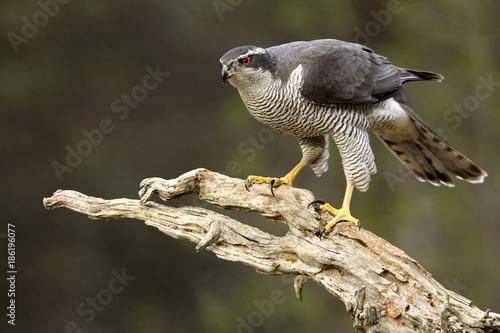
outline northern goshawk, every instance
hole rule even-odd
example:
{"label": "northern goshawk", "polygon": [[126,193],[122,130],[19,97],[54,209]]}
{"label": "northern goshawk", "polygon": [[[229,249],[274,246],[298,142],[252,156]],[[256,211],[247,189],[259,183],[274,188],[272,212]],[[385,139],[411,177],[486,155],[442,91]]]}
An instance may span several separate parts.
{"label": "northern goshawk", "polygon": [[368,189],[371,174],[377,172],[367,130],[372,131],[418,180],[440,185],[454,186],[449,174],[472,183],[481,183],[487,173],[440,138],[411,108],[402,93],[404,83],[411,81],[441,81],[444,77],[435,73],[396,67],[384,57],[361,45],[332,39],[307,41],[293,42],[264,49],[256,46],[241,46],[228,51],[219,59],[222,66],[222,79],[237,88],[249,112],[259,121],[270,126],[283,134],[290,134],[297,137],[303,154],[301,161],[285,176],[280,178],[249,176],[244,184],[259,183],[269,183],[271,188],[284,184],[291,185],[295,177],[306,165],[310,165],[317,176],[321,176],[328,168],[328,135],[332,136],[340,152],[347,185],[342,206],[339,210],[321,201],[321,207],[335,216],[321,232],[320,236],[340,221],[359,223],[350,213],[350,202],[354,186],[362,192]]}

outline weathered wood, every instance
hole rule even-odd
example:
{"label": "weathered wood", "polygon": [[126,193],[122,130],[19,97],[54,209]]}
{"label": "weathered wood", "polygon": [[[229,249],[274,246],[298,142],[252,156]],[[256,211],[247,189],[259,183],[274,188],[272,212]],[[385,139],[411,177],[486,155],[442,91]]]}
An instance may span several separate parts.
{"label": "weathered wood", "polygon": [[[315,198],[310,191],[284,186],[275,189],[276,196],[272,196],[267,185],[253,185],[250,191],[245,190],[243,180],[231,178],[205,169],[195,169],[174,179],[148,178],[141,183],[140,200],[122,199],[107,200],[87,196],[75,191],[56,191],[52,197],[43,199],[46,209],[65,207],[87,215],[92,219],[133,218],[142,220],[170,236],[191,241],[197,244],[196,251],[209,250],[222,259],[240,262],[253,267],[256,271],[267,274],[295,274],[294,284],[297,297],[301,299],[302,285],[308,281],[314,281],[345,303],[347,312],[351,315],[355,329],[362,332],[500,332],[500,315],[479,309],[469,300],[443,287],[413,259],[381,238],[368,231],[347,223],[339,223],[332,233],[320,240],[316,234],[332,216],[306,206]],[[167,201],[195,192],[203,200],[225,209],[253,212],[289,225],[289,232],[283,237],[274,236],[208,209],[197,207],[174,208],[149,201],[154,194]]]}

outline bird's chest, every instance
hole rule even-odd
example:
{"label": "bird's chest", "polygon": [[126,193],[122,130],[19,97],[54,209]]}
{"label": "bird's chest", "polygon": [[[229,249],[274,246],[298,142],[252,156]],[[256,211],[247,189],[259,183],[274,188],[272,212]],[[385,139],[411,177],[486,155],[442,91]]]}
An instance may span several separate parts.
{"label": "bird's chest", "polygon": [[264,93],[256,95],[248,94],[241,94],[242,99],[252,116],[261,122],[272,127],[281,133],[299,136],[308,135],[312,134],[317,135],[317,130],[314,129],[314,106],[304,101],[298,96],[291,92],[285,90],[281,91],[273,91],[271,90]]}

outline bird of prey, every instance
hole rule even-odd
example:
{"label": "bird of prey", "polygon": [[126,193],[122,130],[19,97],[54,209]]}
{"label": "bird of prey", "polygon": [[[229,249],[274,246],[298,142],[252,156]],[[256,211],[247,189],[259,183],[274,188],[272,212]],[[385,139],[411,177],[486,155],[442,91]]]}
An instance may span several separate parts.
{"label": "bird of prey", "polygon": [[396,67],[389,60],[363,45],[332,39],[317,40],[293,42],[267,48],[252,46],[241,46],[230,50],[220,58],[223,82],[227,81],[238,90],[242,100],[253,117],[283,134],[293,135],[298,139],[303,155],[298,165],[282,178],[249,176],[244,184],[269,183],[274,196],[273,188],[284,184],[291,185],[295,177],[305,166],[310,165],[317,176],[321,176],[328,169],[329,145],[329,134],[339,149],[347,185],[342,206],[339,210],[320,200],[320,207],[335,216],[320,232],[320,236],[341,221],[361,223],[350,214],[350,202],[354,186],[362,192],[368,189],[371,174],[377,172],[367,130],[374,133],[395,156],[418,180],[436,185],[454,186],[450,175],[472,183],[482,183],[486,172],[443,140],[413,111],[402,93],[404,83],[411,81],[441,81],[444,76],[430,72]]}

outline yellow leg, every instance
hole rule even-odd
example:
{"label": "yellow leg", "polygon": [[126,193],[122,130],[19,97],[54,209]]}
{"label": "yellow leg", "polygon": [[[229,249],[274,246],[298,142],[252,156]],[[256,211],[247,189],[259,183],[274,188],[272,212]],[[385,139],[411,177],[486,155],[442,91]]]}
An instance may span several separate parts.
{"label": "yellow leg", "polygon": [[341,209],[334,209],[331,205],[327,203],[323,203],[320,208],[329,212],[335,216],[325,227],[320,233],[320,237],[326,232],[332,229],[337,223],[342,221],[356,223],[360,228],[360,222],[350,214],[350,203],[354,187],[354,185],[348,183],[346,187],[346,191]]}
{"label": "yellow leg", "polygon": [[293,181],[300,172],[307,164],[302,159],[289,173],[282,178],[281,179],[284,183],[290,186],[292,186],[292,183]]}
{"label": "yellow leg", "polygon": [[301,170],[309,164],[301,160],[288,174],[281,178],[253,176],[254,175],[248,176],[245,182],[245,187],[248,189],[249,184],[256,183],[265,183],[270,184],[272,194],[274,195],[273,188],[285,184],[291,186],[293,181]]}

